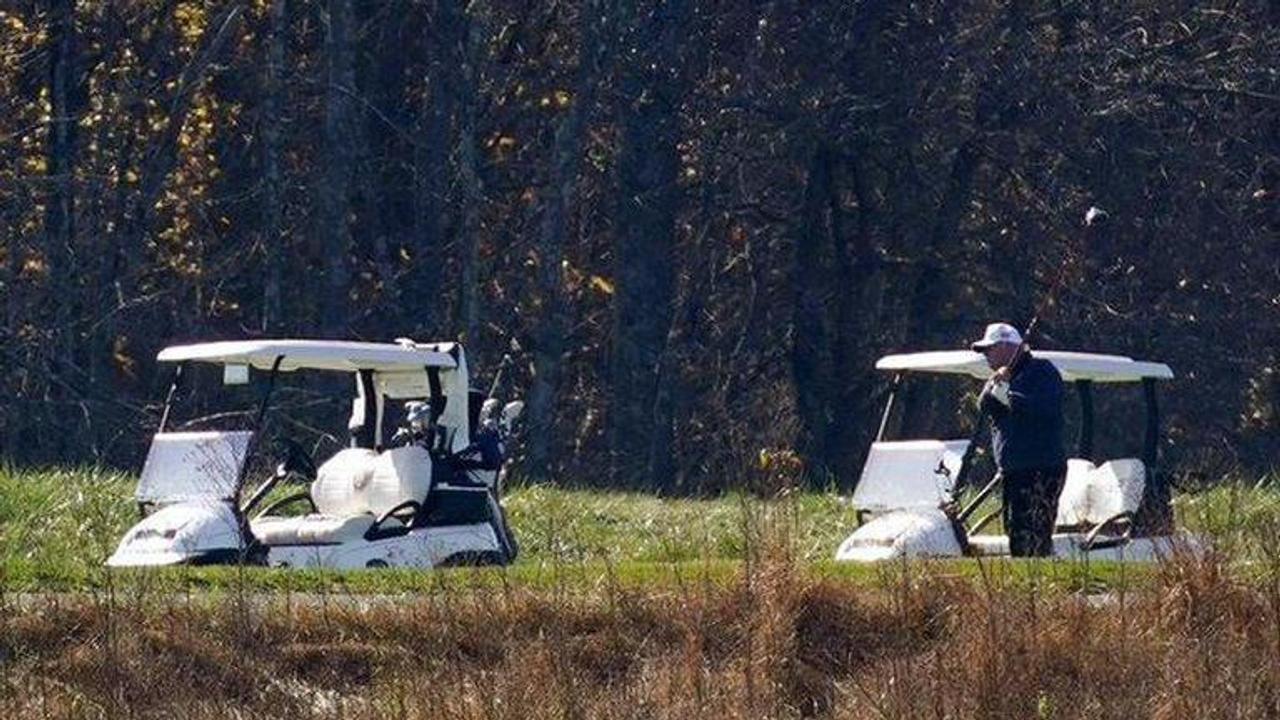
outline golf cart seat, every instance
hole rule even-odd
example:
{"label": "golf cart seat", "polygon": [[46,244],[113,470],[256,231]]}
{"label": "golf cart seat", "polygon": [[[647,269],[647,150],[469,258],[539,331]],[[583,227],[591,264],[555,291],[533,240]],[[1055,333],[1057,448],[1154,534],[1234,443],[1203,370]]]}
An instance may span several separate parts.
{"label": "golf cart seat", "polygon": [[[393,511],[422,502],[428,493],[431,474],[431,460],[427,450],[414,444],[388,450],[380,453],[367,448],[350,448],[341,451],[320,466],[309,493],[317,512],[297,517],[261,517],[252,522],[251,529],[259,541],[266,545],[334,544],[363,538],[377,521]],[[393,517],[386,517],[380,528],[404,527],[402,523]]]}
{"label": "golf cart seat", "polygon": [[[1056,555],[1067,556],[1076,548],[1102,548],[1128,542],[1132,517],[1141,503],[1146,474],[1143,462],[1134,458],[1111,460],[1096,466],[1089,460],[1073,458],[1068,460],[1068,470],[1059,500],[1053,540]],[[982,556],[1002,556],[1010,554],[1008,535],[975,535],[968,538],[971,551]]]}
{"label": "golf cart seat", "polygon": [[1137,458],[1111,460],[1096,466],[1088,460],[1073,458],[1068,460],[1068,470],[1059,502],[1055,524],[1059,532],[1076,531],[1088,531],[1101,525],[1128,517],[1137,511],[1142,499],[1146,476],[1145,464]]}

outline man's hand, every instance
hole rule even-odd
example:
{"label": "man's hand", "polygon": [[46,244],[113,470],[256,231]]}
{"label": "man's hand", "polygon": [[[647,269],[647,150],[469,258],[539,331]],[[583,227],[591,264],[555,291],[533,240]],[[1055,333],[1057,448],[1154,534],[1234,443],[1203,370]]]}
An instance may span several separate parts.
{"label": "man's hand", "polygon": [[983,390],[983,395],[993,399],[1006,407],[1010,407],[1009,390],[1009,383],[1005,380],[1000,379],[997,372],[987,383]]}

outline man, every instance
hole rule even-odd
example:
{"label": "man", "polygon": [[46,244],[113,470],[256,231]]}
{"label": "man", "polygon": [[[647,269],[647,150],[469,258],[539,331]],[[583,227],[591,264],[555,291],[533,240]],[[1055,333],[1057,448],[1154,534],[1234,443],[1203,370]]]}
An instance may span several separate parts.
{"label": "man", "polygon": [[1011,555],[1016,557],[1052,555],[1052,536],[1058,501],[1065,480],[1066,462],[1062,441],[1063,427],[1063,381],[1057,369],[1047,360],[1036,358],[1023,348],[1023,340],[1016,328],[1004,323],[989,324],[982,339],[972,344],[972,349],[983,354],[993,374],[980,396],[980,406],[992,421],[992,448],[997,467],[1003,478],[1004,523],[1009,537]]}

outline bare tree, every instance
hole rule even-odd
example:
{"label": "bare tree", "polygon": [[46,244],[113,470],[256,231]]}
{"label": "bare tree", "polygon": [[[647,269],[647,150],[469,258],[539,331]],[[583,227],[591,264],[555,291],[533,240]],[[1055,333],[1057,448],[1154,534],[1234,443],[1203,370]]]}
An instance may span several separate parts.
{"label": "bare tree", "polygon": [[526,471],[535,477],[548,478],[552,475],[554,423],[557,396],[559,392],[568,326],[563,263],[565,250],[569,243],[571,206],[578,194],[579,168],[588,121],[594,106],[604,44],[602,0],[584,0],[578,20],[580,36],[577,68],[571,105],[561,118],[553,139],[550,179],[544,202],[539,237],[538,291],[541,305],[538,323],[534,329],[533,370],[529,395],[529,417],[530,427]]}
{"label": "bare tree", "polygon": [[[412,240],[408,247],[413,262],[409,272],[408,293],[411,297],[436,299],[440,291],[439,274],[444,255],[446,214],[453,122],[458,96],[457,60],[460,52],[459,28],[461,21],[459,4],[450,0],[437,2],[429,20],[429,36],[426,54],[425,91],[422,98],[413,162],[414,183]],[[432,333],[447,319],[438,312],[439,303],[424,301],[415,313],[414,328]]]}
{"label": "bare tree", "polygon": [[78,76],[76,68],[77,38],[74,0],[54,0],[52,4],[49,38],[49,92],[51,115],[47,146],[48,198],[45,209],[45,256],[48,262],[50,298],[54,313],[54,330],[59,348],[69,349],[72,338],[68,326],[74,301],[71,285],[76,273],[74,262],[75,173],[76,111],[72,104]]}
{"label": "bare tree", "polygon": [[[45,347],[48,366],[57,374],[72,361],[72,353],[79,353],[72,325],[80,297],[73,286],[76,275],[75,230],[76,114],[73,99],[77,77],[77,33],[74,0],[54,0],[51,5],[48,45],[50,120],[46,148],[47,198],[45,202],[45,231],[44,254],[47,270],[45,307],[51,308],[49,334],[52,343]],[[51,383],[45,408],[52,413],[65,412],[69,399],[64,384]],[[60,438],[54,444],[60,451],[66,443]]]}
{"label": "bare tree", "polygon": [[283,104],[285,91],[282,79],[287,46],[287,0],[271,0],[268,10],[267,36],[265,46],[266,63],[264,72],[261,126],[263,175],[262,226],[262,242],[265,259],[263,271],[263,294],[261,328],[264,333],[278,332],[283,325],[281,284],[284,266],[284,181],[282,164]]}
{"label": "bare tree", "polygon": [[672,481],[672,412],[665,373],[674,370],[665,363],[672,312],[677,214],[680,207],[678,148],[683,81],[680,59],[689,7],[683,0],[665,3],[621,2],[617,18],[623,39],[617,89],[620,136],[614,258],[617,289],[614,301],[611,364],[610,446],[612,474],[616,482],[660,489]]}
{"label": "bare tree", "polygon": [[832,243],[839,232],[837,215],[839,209],[832,206],[834,189],[832,150],[824,143],[820,143],[813,153],[808,170],[795,247],[793,324],[794,328],[791,359],[799,425],[798,449],[807,466],[817,473],[833,469],[832,456],[837,449],[829,446],[829,429],[834,423],[833,400],[842,381],[834,354],[837,338],[844,330],[831,316],[830,308],[852,292],[849,284],[854,278],[840,276],[833,281]]}
{"label": "bare tree", "polygon": [[344,334],[349,315],[351,282],[350,257],[351,242],[350,209],[350,189],[355,169],[356,138],[355,83],[355,21],[353,0],[329,0],[325,49],[327,68],[324,127],[325,163],[323,176],[319,184],[317,221],[322,253],[323,283],[320,291],[323,327],[329,335]]}
{"label": "bare tree", "polygon": [[481,283],[479,274],[480,220],[484,191],[482,184],[480,151],[478,145],[477,128],[480,88],[480,67],[486,48],[484,30],[474,7],[461,13],[463,50],[458,91],[460,95],[457,124],[457,177],[460,206],[457,239],[454,246],[460,260],[460,287],[458,327],[465,341],[474,344],[479,340]]}

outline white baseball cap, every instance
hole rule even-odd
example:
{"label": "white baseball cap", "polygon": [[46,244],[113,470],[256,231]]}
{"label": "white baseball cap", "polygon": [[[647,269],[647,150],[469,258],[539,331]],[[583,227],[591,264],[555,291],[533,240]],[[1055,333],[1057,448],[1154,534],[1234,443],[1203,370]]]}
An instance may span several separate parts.
{"label": "white baseball cap", "polygon": [[982,339],[971,344],[971,349],[978,352],[999,344],[1008,344],[1021,345],[1023,341],[1022,337],[1018,330],[1008,323],[992,323],[987,325]]}

